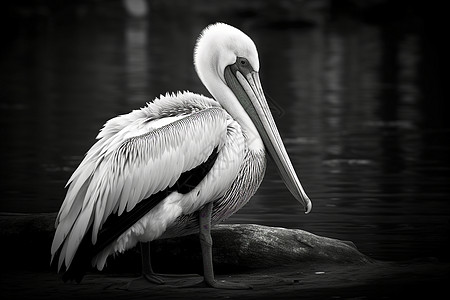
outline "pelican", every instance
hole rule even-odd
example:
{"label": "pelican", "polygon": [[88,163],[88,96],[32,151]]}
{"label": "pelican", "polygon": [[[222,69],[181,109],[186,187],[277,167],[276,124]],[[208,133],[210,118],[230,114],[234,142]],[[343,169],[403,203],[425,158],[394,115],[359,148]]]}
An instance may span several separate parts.
{"label": "pelican", "polygon": [[[97,137],[97,141],[90,149],[67,183],[67,193],[56,219],[56,231],[51,248],[52,260],[58,264],[58,271],[65,270],[63,279],[80,281],[88,269],[92,267],[102,270],[109,256],[135,247],[140,242],[142,246],[154,240],[198,233],[202,252],[204,285],[216,288],[236,289],[249,287],[244,284],[215,280],[213,272],[211,226],[224,220],[245,205],[256,191],[262,181],[265,172],[267,151],[274,161],[285,184],[294,197],[303,205],[306,213],[310,212],[312,204],[302,187],[287,153],[268,106],[259,78],[260,65],[256,46],[248,36],[238,29],[224,23],[216,23],[205,28],[198,38],[194,52],[194,63],[197,74],[214,99],[186,91],[161,96],[142,108],[113,118],[106,122]],[[148,248],[143,248],[143,275],[151,282],[160,283],[164,282],[151,269]]]}

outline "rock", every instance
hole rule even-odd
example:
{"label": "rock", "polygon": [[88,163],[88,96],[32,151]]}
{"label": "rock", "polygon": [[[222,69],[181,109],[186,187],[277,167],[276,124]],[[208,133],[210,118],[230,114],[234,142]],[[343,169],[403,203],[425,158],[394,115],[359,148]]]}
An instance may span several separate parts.
{"label": "rock", "polygon": [[[362,264],[371,262],[372,260],[357,250],[353,243],[319,236],[297,229],[290,229],[249,224],[222,224],[214,227],[212,231],[213,245],[213,257],[216,270],[227,272],[244,271],[252,269],[277,267],[297,263],[351,263]],[[167,268],[164,262],[170,261],[175,265],[186,265],[186,269],[201,268],[201,260],[199,242],[196,235],[181,238],[157,241],[153,244],[158,247],[155,251],[165,259],[158,260],[163,265],[155,264],[156,267]],[[173,273],[178,271],[172,268]]]}
{"label": "rock", "polygon": [[[248,224],[222,224],[214,227],[212,231],[214,264],[217,272],[243,271],[261,268],[268,268],[301,263],[366,264],[373,261],[357,250],[353,243],[319,236],[297,229],[289,229]],[[2,213],[0,217],[0,237],[2,241],[2,246],[0,251],[2,266],[11,267],[43,268],[48,269],[50,260],[50,247],[54,232],[54,221],[56,217],[55,213],[41,214],[8,214]],[[201,255],[199,241],[196,235],[157,241],[152,243],[152,258],[155,269],[167,272],[201,272]],[[140,267],[140,257],[137,249],[133,249],[122,255],[109,259],[107,271],[138,271]]]}

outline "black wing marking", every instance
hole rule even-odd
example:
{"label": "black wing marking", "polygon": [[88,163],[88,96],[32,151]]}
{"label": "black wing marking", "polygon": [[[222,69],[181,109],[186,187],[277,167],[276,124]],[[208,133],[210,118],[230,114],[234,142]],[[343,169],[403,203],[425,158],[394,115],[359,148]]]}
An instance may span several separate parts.
{"label": "black wing marking", "polygon": [[[92,231],[92,224],[83,238],[70,266],[63,275],[63,281],[74,280],[79,283],[85,274],[91,267],[91,260],[106,247],[116,240],[122,234],[127,230],[170,194],[175,191],[183,194],[187,194],[191,191],[203,180],[217,160],[218,154],[217,146],[205,162],[194,168],[181,174],[176,183],[171,187],[157,193],[144,200],[140,201],[130,212],[124,211],[119,217],[115,214],[108,217],[98,234],[97,242],[94,246],[91,241]],[[62,246],[61,245],[56,254],[59,257]]]}

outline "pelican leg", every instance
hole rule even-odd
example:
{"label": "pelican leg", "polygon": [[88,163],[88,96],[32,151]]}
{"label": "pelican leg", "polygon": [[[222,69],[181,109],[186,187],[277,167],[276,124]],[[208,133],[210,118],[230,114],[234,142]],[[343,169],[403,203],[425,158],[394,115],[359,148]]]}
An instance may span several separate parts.
{"label": "pelican leg", "polygon": [[141,253],[142,272],[140,277],[132,279],[125,285],[124,289],[129,290],[139,290],[148,287],[148,283],[160,285],[165,284],[165,281],[157,274],[153,270],[151,265],[150,254],[150,242],[146,242],[144,243],[140,243]]}
{"label": "pelican leg", "polygon": [[[180,285],[176,284],[180,281],[182,282],[186,280],[198,277],[198,274],[162,274],[154,272],[151,264],[150,251],[150,242],[140,242],[141,253],[142,273],[140,277],[131,280],[125,287],[126,290],[139,290],[147,288],[149,283],[159,285],[165,285],[166,283],[165,279],[167,279],[169,286],[178,287],[184,287],[183,283]],[[186,285],[187,287],[193,285]]]}
{"label": "pelican leg", "polygon": [[194,277],[199,275],[197,274],[163,274],[154,272],[151,264],[150,251],[150,242],[140,242],[141,250],[142,270],[142,274],[148,281],[159,284],[164,284],[163,277],[173,278]]}
{"label": "pelican leg", "polygon": [[165,284],[164,280],[160,277],[160,274],[156,274],[153,270],[151,263],[150,252],[150,242],[142,242],[140,243],[141,253],[142,273],[142,277],[149,281],[149,282],[157,284]]}
{"label": "pelican leg", "polygon": [[213,204],[208,202],[201,210],[199,215],[200,231],[200,240],[202,253],[204,276],[204,283],[208,286],[215,288],[224,289],[251,289],[251,286],[240,283],[236,283],[224,281],[219,281],[215,280],[214,275],[212,257],[212,240],[210,231],[211,227],[211,216]]}

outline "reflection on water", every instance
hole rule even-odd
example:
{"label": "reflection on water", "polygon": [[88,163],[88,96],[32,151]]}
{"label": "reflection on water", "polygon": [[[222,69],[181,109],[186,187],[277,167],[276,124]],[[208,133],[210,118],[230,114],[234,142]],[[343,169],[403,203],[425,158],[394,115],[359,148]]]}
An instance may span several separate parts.
{"label": "reflection on water", "polygon": [[[434,118],[428,113],[436,110],[423,110],[429,100],[422,87],[421,66],[424,62],[421,35],[417,30],[392,30],[355,21],[339,22],[316,27],[275,29],[256,22],[229,20],[252,36],[260,51],[262,81],[266,91],[277,108],[276,121],[301,180],[313,203],[313,212],[305,217],[300,206],[289,194],[273,166],[269,165],[265,180],[253,200],[227,222],[255,223],[304,229],[314,233],[354,241],[362,251],[377,258],[394,259],[422,256],[439,256],[448,250],[449,214],[448,198],[450,194],[448,154],[450,147],[448,139],[449,126],[431,129],[424,121]],[[186,90],[207,93],[196,76],[192,63],[192,52],[196,37],[203,27],[210,22],[209,17],[154,13],[147,17],[115,18],[95,15],[77,19],[61,28],[56,20],[37,32],[21,31],[2,52],[0,75],[1,82],[2,168],[0,211],[21,212],[40,212],[57,211],[64,196],[64,184],[92,143],[98,131],[106,120],[118,114],[143,106],[145,102],[167,91]]]}
{"label": "reflection on water", "polygon": [[150,79],[147,55],[149,46],[148,43],[148,25],[147,18],[132,19],[128,20],[125,32],[125,67],[127,95],[127,101],[131,103],[135,103],[136,106],[142,106],[142,99],[146,99],[150,92],[150,87],[149,85]]}

